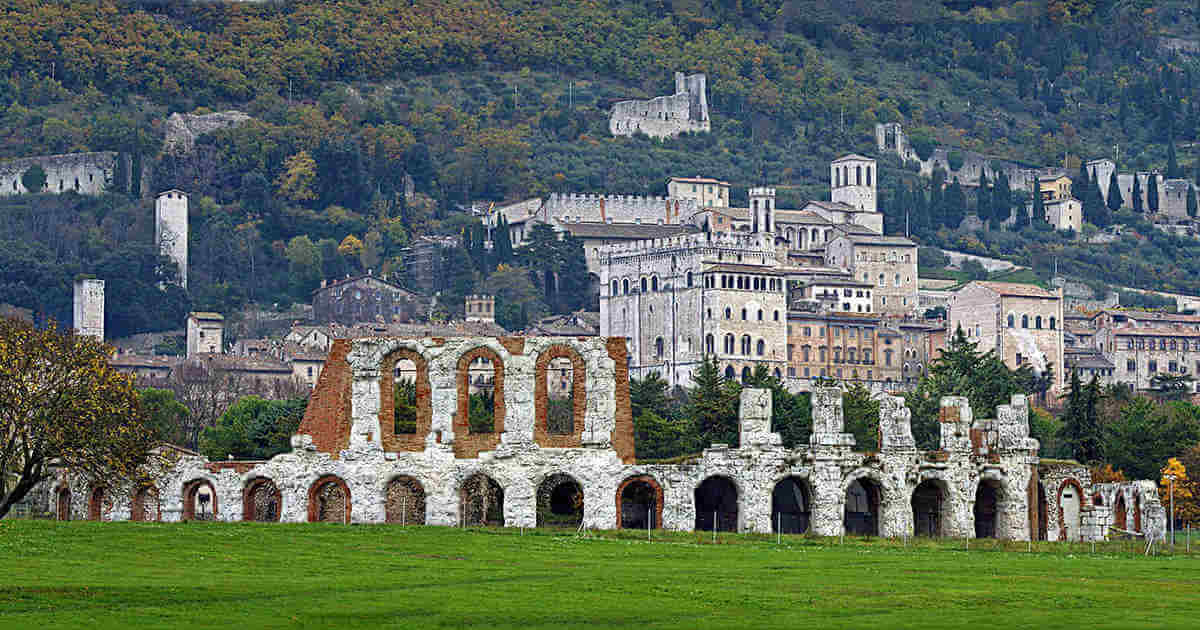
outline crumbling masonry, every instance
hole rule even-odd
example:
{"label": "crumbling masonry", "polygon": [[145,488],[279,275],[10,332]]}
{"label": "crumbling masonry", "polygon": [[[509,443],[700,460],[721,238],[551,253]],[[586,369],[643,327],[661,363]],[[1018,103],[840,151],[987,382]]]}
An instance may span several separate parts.
{"label": "crumbling masonry", "polygon": [[[1061,540],[1102,538],[1111,524],[1157,536],[1165,529],[1165,515],[1151,482],[1092,485],[1085,469],[1039,462],[1037,441],[1029,437],[1027,400],[1017,395],[988,419],[976,419],[965,397],[942,398],[940,449],[917,450],[903,399],[884,395],[880,411],[880,451],[859,453],[844,426],[841,390],[818,388],[812,398],[813,429],[809,444],[789,450],[771,430],[772,400],[768,390],[743,389],[740,410],[740,446],[714,445],[694,460],[679,465],[636,462],[624,338],[507,337],[503,338],[367,338],[336,341],[290,452],[258,462],[212,461],[180,450],[150,488],[111,490],[64,477],[44,493],[59,518],[246,520],[525,526],[583,523],[587,528],[645,528],[804,532],[831,537],[846,532],[895,537],[913,535]],[[568,357],[583,376],[573,393],[574,427],[568,434],[547,427],[546,405],[547,358]],[[491,428],[480,425],[465,370],[485,359],[494,369]],[[393,385],[401,363],[416,380],[416,430],[396,420]]]}

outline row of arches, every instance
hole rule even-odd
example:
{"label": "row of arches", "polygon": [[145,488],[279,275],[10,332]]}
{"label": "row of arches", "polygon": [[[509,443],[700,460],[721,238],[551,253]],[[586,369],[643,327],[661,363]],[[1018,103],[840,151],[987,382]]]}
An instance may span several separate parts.
{"label": "row of arches", "polygon": [[[1030,328],[1039,329],[1043,329],[1044,321],[1050,330],[1056,330],[1058,322],[1055,316],[1049,316],[1045,321],[1041,315],[1036,315],[1031,319],[1027,313],[1020,315],[1020,327],[1026,329]],[[1009,313],[1007,316],[1007,328],[1016,328],[1017,318],[1016,313]]]}

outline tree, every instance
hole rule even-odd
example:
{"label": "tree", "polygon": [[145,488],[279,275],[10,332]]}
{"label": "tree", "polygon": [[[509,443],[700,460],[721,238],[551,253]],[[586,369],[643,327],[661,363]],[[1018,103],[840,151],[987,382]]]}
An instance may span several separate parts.
{"label": "tree", "polygon": [[38,164],[34,164],[23,173],[21,177],[22,186],[30,193],[41,193],[46,186],[47,182],[47,175],[43,168]]}
{"label": "tree", "polygon": [[1193,522],[1200,518],[1200,504],[1196,493],[1197,485],[1194,480],[1189,478],[1188,470],[1178,457],[1171,457],[1160,471],[1159,488],[1160,502],[1169,509],[1173,505],[1175,519],[1187,522]]}
{"label": "tree", "polygon": [[688,391],[688,401],[684,410],[684,416],[695,422],[703,447],[717,443],[722,443],[737,446],[739,441],[737,409],[740,386],[735,382],[725,380],[721,374],[715,358],[707,355],[694,372],[694,386]]}
{"label": "tree", "polygon": [[0,400],[6,401],[0,407],[0,475],[8,476],[7,483],[0,483],[0,519],[38,484],[46,481],[60,468],[94,483],[112,487],[143,477],[155,436],[139,401],[130,376],[114,370],[108,360],[114,350],[99,340],[60,330],[53,324],[40,329],[18,319],[0,318]]}
{"label": "tree", "polygon": [[1030,219],[1030,224],[1040,227],[1044,227],[1048,225],[1045,215],[1044,201],[1039,190],[1033,191],[1033,201]]}
{"label": "tree", "polygon": [[1152,214],[1158,213],[1159,208],[1159,194],[1157,182],[1158,177],[1156,173],[1152,173],[1148,176],[1147,193],[1147,213]]}
{"label": "tree", "polygon": [[1119,210],[1123,204],[1123,200],[1118,181],[1116,170],[1114,169],[1110,176],[1108,190],[1107,206],[1110,211],[1115,212]]}
{"label": "tree", "polygon": [[1177,160],[1175,142],[1173,132],[1168,139],[1168,164],[1166,174],[1166,178],[1181,178],[1183,174],[1182,170],[1179,166]]}
{"label": "tree", "polygon": [[1160,468],[1170,457],[1175,456],[1200,442],[1200,407],[1181,401],[1157,403],[1145,397],[1138,396],[1122,406],[1113,418],[1105,424],[1105,438],[1104,451],[1108,462],[1134,479],[1144,479],[1155,478]]}
{"label": "tree", "polygon": [[316,289],[322,277],[322,257],[320,249],[311,241],[307,235],[301,235],[291,239],[285,249],[285,255],[289,264],[289,278],[293,297],[302,300],[307,300],[311,291]]}
{"label": "tree", "polygon": [[200,451],[213,462],[229,458],[265,460],[290,450],[290,438],[298,429],[308,402],[305,397],[274,401],[247,395],[234,403],[220,416],[215,425],[205,430],[200,440]]}
{"label": "tree", "polygon": [[506,218],[502,215],[500,215],[496,225],[493,229],[493,250],[497,264],[510,264],[513,260],[513,250],[510,232]]}
{"label": "tree", "polygon": [[303,201],[314,200],[317,196],[313,189],[317,174],[317,165],[311,154],[306,151],[302,151],[289,157],[284,162],[284,170],[276,181],[277,193],[280,197],[294,201]]}
{"label": "tree", "polygon": [[1081,463],[1090,464],[1101,462],[1104,456],[1103,452],[1102,433],[1096,409],[1099,393],[1099,386],[1095,379],[1087,386],[1082,385],[1077,371],[1072,370],[1066,411],[1063,420],[1063,433],[1065,443],[1074,458]]}
{"label": "tree", "polygon": [[166,389],[145,388],[139,392],[139,402],[146,417],[148,425],[153,431],[156,438],[160,441],[172,444],[184,444],[186,439],[186,431],[187,423],[190,412],[188,408],[177,400],[173,391]]}
{"label": "tree", "polygon": [[1131,194],[1131,203],[1133,211],[1139,214],[1143,212],[1143,199],[1140,179],[1135,172],[1133,179]]}
{"label": "tree", "polygon": [[843,410],[846,432],[853,434],[856,440],[856,450],[870,452],[879,450],[879,413],[880,405],[879,401],[872,398],[870,392],[862,384],[854,383],[847,388],[843,396]]}
{"label": "tree", "polygon": [[529,272],[524,268],[501,265],[484,280],[484,291],[495,297],[495,314],[497,323],[508,331],[515,331],[527,328],[531,320],[535,321],[548,314],[549,310],[541,300],[540,294],[529,278]]}
{"label": "tree", "polygon": [[1186,205],[1187,215],[1192,218],[1196,218],[1197,214],[1197,200],[1196,196],[1197,192],[1194,185],[1189,182],[1187,194]]}

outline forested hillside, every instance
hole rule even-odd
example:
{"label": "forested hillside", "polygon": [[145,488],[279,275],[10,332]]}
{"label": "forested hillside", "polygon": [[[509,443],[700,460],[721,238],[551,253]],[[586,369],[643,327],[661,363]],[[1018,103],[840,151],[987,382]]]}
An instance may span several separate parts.
{"label": "forested hillside", "polygon": [[[227,311],[249,302],[281,303],[305,299],[320,279],[368,268],[393,271],[405,264],[399,250],[415,235],[460,232],[470,219],[454,209],[475,201],[516,199],[556,191],[663,194],[666,176],[702,174],[730,180],[738,202],[750,184],[774,183],[784,207],[827,194],[826,160],[847,150],[874,154],[874,123],[900,121],[915,137],[1035,164],[1060,164],[1065,155],[1108,156],[1119,143],[1122,170],[1169,167],[1168,147],[1176,146],[1175,171],[1195,173],[1194,143],[1200,124],[1200,64],[1161,48],[1160,37],[1196,35],[1194,4],[1143,0],[951,3],[785,1],[623,1],[435,0],[248,3],[82,2],[10,0],[0,10],[0,157],[94,150],[118,150],[149,170],[154,191],[176,186],[192,193],[193,250],[188,297],[144,294],[144,319],[117,312],[129,331],[178,326],[177,305]],[[148,204],[128,198],[132,189],[99,200],[39,199],[0,202],[0,239],[21,244],[38,263],[59,271],[29,275],[15,252],[0,261],[0,300],[62,317],[73,273],[94,273],[131,287],[154,282],[137,265],[103,268],[101,254],[148,244]],[[609,136],[606,111],[614,101],[670,93],[676,71],[707,73],[713,133],[660,141]],[[960,237],[943,229],[977,203],[973,195],[933,191],[897,160],[881,160],[881,186],[890,197],[889,226],[902,226],[905,210],[925,242],[952,243]],[[196,150],[182,157],[162,154],[163,121],[171,112],[200,113],[233,108],[248,112],[254,121],[201,137]],[[1068,249],[1054,237],[1015,237],[1007,254],[1045,264],[1030,242]],[[464,253],[472,268],[454,283],[484,287],[496,261]],[[1164,245],[1186,270],[1200,250],[1172,241]],[[20,219],[43,207],[79,221],[37,221]],[[536,312],[568,308],[568,303],[540,292]],[[1157,282],[1160,276],[1122,271],[1128,282]],[[1077,265],[1117,273],[1114,264],[1080,259]],[[1170,280],[1178,288],[1196,285],[1192,272]],[[410,201],[401,194],[406,173],[418,192]]]}

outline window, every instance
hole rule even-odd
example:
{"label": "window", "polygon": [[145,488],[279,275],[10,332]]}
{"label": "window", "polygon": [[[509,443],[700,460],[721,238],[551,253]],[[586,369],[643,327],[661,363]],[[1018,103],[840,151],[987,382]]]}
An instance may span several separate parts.
{"label": "window", "polygon": [[657,337],[655,343],[655,349],[656,357],[661,359],[664,354],[664,341],[662,337]]}
{"label": "window", "polygon": [[793,357],[794,346],[791,344],[787,344],[787,355],[786,355],[788,360],[791,361]]}
{"label": "window", "polygon": [[1022,328],[1027,329],[1029,328],[1029,317],[1027,314],[1023,315],[1022,316]]}
{"label": "window", "polygon": [[803,335],[807,337],[812,335],[811,334],[812,331],[811,327],[804,327],[803,330]]}
{"label": "window", "polygon": [[763,356],[765,353],[765,344],[764,340],[760,339],[757,343],[756,348],[756,352],[757,356]]}
{"label": "window", "polygon": [[707,319],[711,319],[713,318],[712,314],[712,310],[713,309],[710,308],[706,309],[706,317]]}
{"label": "window", "polygon": [[886,283],[885,274],[881,273],[879,274],[879,278],[878,285],[881,287],[885,287]]}
{"label": "window", "polygon": [[841,327],[834,327],[833,330],[833,336],[836,338],[840,338],[841,334]]}
{"label": "window", "polygon": [[641,292],[645,293],[646,291],[647,293],[647,279],[643,277],[640,282],[641,286]]}
{"label": "window", "polygon": [[659,291],[659,284],[657,276],[651,277],[651,291]]}
{"label": "window", "polygon": [[628,295],[629,293],[629,280],[625,278],[622,282],[623,294]]}
{"label": "window", "polygon": [[1153,373],[1157,372],[1157,361],[1152,359],[1148,361],[1148,372]]}
{"label": "window", "polygon": [[[811,353],[811,346],[806,345],[801,348],[802,362],[809,362]],[[1200,362],[1197,363],[1200,365]]]}
{"label": "window", "polygon": [[760,308],[757,313],[757,320],[759,321],[763,321],[763,312]]}
{"label": "window", "polygon": [[618,288],[619,288],[617,280],[613,280],[611,283],[611,287],[610,296],[614,296],[618,295]]}
{"label": "window", "polygon": [[1049,319],[1049,329],[1054,330],[1056,330],[1056,318],[1052,316]]}
{"label": "window", "polygon": [[796,376],[796,372],[794,367],[789,366],[787,369],[787,375],[789,378],[793,378]]}
{"label": "window", "polygon": [[900,274],[896,273],[894,277],[894,285],[896,286],[900,286],[901,284],[901,278]]}
{"label": "window", "polygon": [[686,283],[688,288],[691,288],[693,285],[693,274],[690,270],[686,275]]}
{"label": "window", "polygon": [[1041,329],[1042,327],[1042,319],[1040,315],[1035,317],[1035,328],[1037,329]]}
{"label": "window", "polygon": [[705,350],[706,354],[712,354],[714,351],[714,338],[712,334],[707,334],[705,341]]}
{"label": "window", "polygon": [[741,354],[747,356],[751,355],[751,339],[749,335],[743,335],[741,342]]}
{"label": "window", "polygon": [[1017,353],[1016,356],[1016,362],[1018,366],[1023,365],[1023,356],[1021,353]]}
{"label": "window", "polygon": [[827,353],[827,349],[824,345],[818,348],[818,361],[823,363],[826,361]]}
{"label": "window", "polygon": [[1173,373],[1174,372],[1178,371],[1178,364],[1174,361],[1169,361],[1168,371]]}
{"label": "window", "polygon": [[774,311],[773,316],[774,321],[779,321],[780,319],[780,315],[778,310]]}
{"label": "window", "polygon": [[724,312],[725,318],[726,319],[728,320],[731,319],[731,309],[727,306]]}
{"label": "window", "polygon": [[747,320],[747,309],[743,308],[741,311],[741,318],[743,321]]}
{"label": "window", "polygon": [[727,354],[733,354],[735,342],[733,334],[726,334],[724,341],[724,352]]}

